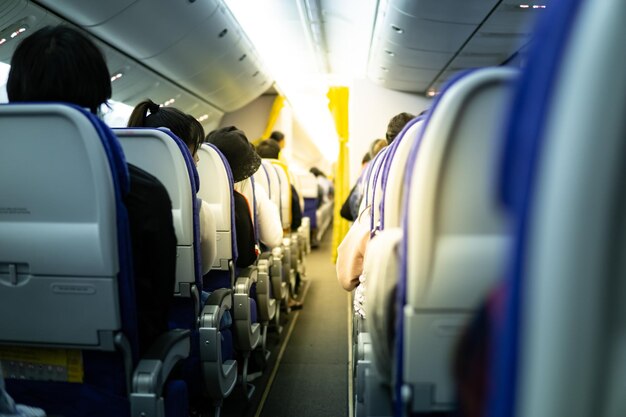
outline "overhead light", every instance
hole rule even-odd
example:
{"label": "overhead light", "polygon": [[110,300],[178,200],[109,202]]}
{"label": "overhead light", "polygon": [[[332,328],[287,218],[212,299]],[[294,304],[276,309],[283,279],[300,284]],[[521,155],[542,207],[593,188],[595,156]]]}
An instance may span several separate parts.
{"label": "overhead light", "polygon": [[174,103],[175,101],[175,99],[173,98],[170,99],[164,102],[162,106],[168,106]]}
{"label": "overhead light", "polygon": [[531,6],[527,4],[520,4],[519,7],[523,9],[527,9]]}
{"label": "overhead light", "polygon": [[397,26],[392,24],[391,27],[391,29],[395,31],[396,33],[400,34],[404,33],[404,30],[401,28]]}
{"label": "overhead light", "polygon": [[544,5],[533,5],[533,9],[544,9],[547,7]]}
{"label": "overhead light", "polygon": [[0,38],[0,45],[4,44],[6,42],[6,38]]}
{"label": "overhead light", "polygon": [[202,122],[208,119],[209,118],[208,114],[204,114],[200,116],[197,120],[200,122]]}
{"label": "overhead light", "polygon": [[111,82],[113,82],[121,78],[124,75],[120,72],[118,72],[118,73],[112,76],[111,78]]}
{"label": "overhead light", "polygon": [[437,91],[433,88],[432,88],[428,90],[427,95],[429,97],[434,97],[437,93]]}

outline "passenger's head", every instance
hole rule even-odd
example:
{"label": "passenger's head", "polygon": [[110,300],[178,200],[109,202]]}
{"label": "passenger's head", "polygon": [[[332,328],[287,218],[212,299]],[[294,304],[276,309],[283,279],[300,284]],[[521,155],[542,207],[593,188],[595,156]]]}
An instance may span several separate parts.
{"label": "passenger's head", "polygon": [[401,131],[407,123],[415,117],[415,116],[409,113],[404,112],[398,114],[391,118],[388,124],[387,128],[386,137],[388,144],[391,144],[395,138]]}
{"label": "passenger's head", "polygon": [[270,136],[270,139],[273,140],[279,145],[280,149],[283,149],[285,146],[284,134],[282,132],[278,131],[273,131]]}
{"label": "passenger's head", "polygon": [[326,176],[323,171],[316,167],[313,167],[308,171],[317,177],[321,177],[319,176],[326,178]]}
{"label": "passenger's head", "polygon": [[258,170],[261,164],[261,159],[254,150],[254,148],[245,135],[244,132],[238,129],[234,126],[228,126],[216,130],[210,133],[207,137],[207,142],[212,144],[220,150],[227,160],[230,166],[233,176],[234,182],[238,182],[250,177]]}
{"label": "passenger's head", "polygon": [[278,159],[280,151],[280,147],[275,141],[271,139],[267,139],[258,144],[256,148],[256,151],[260,156],[262,158]]}
{"label": "passenger's head", "polygon": [[11,61],[11,67],[7,83],[7,92],[9,101],[14,102],[39,101],[39,102],[58,101],[69,102],[88,109],[95,114],[100,106],[110,99],[112,93],[110,75],[102,54],[93,42],[81,32],[68,26],[46,26],[27,37],[17,46]]}
{"label": "passenger's head", "polygon": [[162,107],[151,100],[147,99],[136,106],[131,114],[128,123],[128,127],[149,127],[153,128],[162,127],[168,128],[186,144],[195,160],[197,161],[197,152],[204,139],[204,130],[200,122],[192,116],[181,111],[173,107]]}
{"label": "passenger's head", "polygon": [[382,139],[375,139],[370,145],[369,151],[370,157],[370,159],[373,159],[381,150],[387,146],[388,146],[388,142],[386,140]]}
{"label": "passenger's head", "polygon": [[369,151],[365,153],[362,159],[362,167],[363,167],[368,163],[371,161],[371,156]]}

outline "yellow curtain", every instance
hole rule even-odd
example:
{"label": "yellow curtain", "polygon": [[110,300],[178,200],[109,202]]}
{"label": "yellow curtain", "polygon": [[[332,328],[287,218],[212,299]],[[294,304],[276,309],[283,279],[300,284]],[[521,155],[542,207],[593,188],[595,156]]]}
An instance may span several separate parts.
{"label": "yellow curtain", "polygon": [[277,119],[284,105],[285,96],[277,95],[273,103],[269,116],[265,130],[261,138],[256,139],[253,143],[256,147],[262,140],[268,139],[274,128]]}
{"label": "yellow curtain", "polygon": [[341,206],[349,194],[349,161],[347,144],[349,136],[348,119],[349,87],[337,86],[339,87],[330,87],[327,96],[329,100],[329,107],[334,120],[336,129],[339,139],[339,151],[334,182],[335,186],[334,203],[334,215],[333,234],[332,261],[336,263],[337,253],[337,248],[346,234],[350,226],[348,221],[344,219],[340,216],[340,212]]}

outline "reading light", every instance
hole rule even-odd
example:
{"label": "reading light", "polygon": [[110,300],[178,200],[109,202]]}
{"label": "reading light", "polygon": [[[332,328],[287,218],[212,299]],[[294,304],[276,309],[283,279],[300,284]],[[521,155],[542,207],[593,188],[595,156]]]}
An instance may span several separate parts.
{"label": "reading light", "polygon": [[121,78],[124,75],[120,72],[116,74],[111,77],[111,82],[113,82]]}
{"label": "reading light", "polygon": [[202,122],[208,119],[209,118],[208,114],[204,114],[200,116],[197,120],[200,122]]}
{"label": "reading light", "polygon": [[438,92],[434,89],[432,88],[428,90],[427,95],[429,97],[434,97],[437,93]]}
{"label": "reading light", "polygon": [[395,31],[396,33],[400,34],[404,33],[404,30],[401,28],[397,26],[392,24],[391,27],[391,29]]}
{"label": "reading light", "polygon": [[0,41],[0,45],[4,44],[6,42],[6,38],[1,38]]}
{"label": "reading light", "polygon": [[174,103],[176,99],[172,98],[168,100],[163,103],[163,106],[168,106]]}

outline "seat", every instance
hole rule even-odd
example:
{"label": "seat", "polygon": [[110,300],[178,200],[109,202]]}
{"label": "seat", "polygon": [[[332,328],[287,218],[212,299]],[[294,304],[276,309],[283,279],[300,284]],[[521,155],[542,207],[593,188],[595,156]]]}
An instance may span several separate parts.
{"label": "seat", "polygon": [[[175,299],[170,320],[171,326],[185,328],[192,331],[194,345],[187,372],[187,378],[190,382],[192,395],[205,394],[211,397],[217,407],[220,407],[222,400],[231,393],[236,383],[237,373],[237,363],[232,358],[232,344],[222,343],[222,338],[231,339],[231,328],[222,328],[223,315],[232,308],[232,295],[229,287],[216,290],[204,304],[201,297],[202,285],[199,227],[199,202],[196,196],[199,185],[197,171],[186,145],[168,129],[136,128],[134,129],[114,129],[126,156],[127,161],[155,176],[166,188],[172,202],[172,212],[177,242],[177,251]],[[207,388],[204,393],[201,387]]]}
{"label": "seat", "polygon": [[271,162],[276,172],[279,179],[280,201],[280,209],[284,232],[285,236],[283,240],[283,245],[284,257],[286,260],[283,265],[289,273],[290,292],[295,296],[296,288],[296,277],[301,268],[301,262],[299,240],[298,234],[291,230],[292,214],[292,197],[291,182],[287,166],[281,161],[272,159]]}
{"label": "seat", "polygon": [[617,1],[600,2],[573,0],[556,3],[540,20],[534,35],[540,41],[530,47],[527,64],[515,91],[508,125],[503,136],[499,198],[516,221],[515,238],[512,255],[506,274],[504,303],[492,355],[493,383],[490,387],[488,411],[492,416],[584,416],[589,415],[618,416],[624,414],[624,300],[623,237],[624,195],[623,191],[625,84],[626,61],[610,47],[626,40],[626,31],[621,21],[626,12],[625,3]]}
{"label": "seat", "polygon": [[[271,259],[270,273],[270,277],[272,284],[272,291],[276,298],[285,309],[287,310],[289,290],[289,271],[290,259],[287,257],[291,252],[285,253],[282,244],[280,247],[272,248],[271,256],[262,253],[259,260]],[[268,159],[263,159],[260,168],[255,175],[255,179],[261,178],[260,183],[263,187],[265,183],[268,187],[266,190],[270,199],[278,208],[280,213],[281,202],[280,195],[280,180],[274,167]],[[276,318],[276,323],[277,329],[281,329],[278,315]]]}
{"label": "seat", "polygon": [[[418,117],[409,123],[398,135],[383,157],[384,161],[375,164],[380,172],[378,176],[380,184],[378,194],[373,194],[379,214],[378,221],[380,231],[372,237],[364,257],[364,273],[367,277],[367,287],[365,304],[367,320],[363,320],[355,314],[354,348],[355,352],[355,408],[359,410],[358,415],[390,415],[391,409],[388,394],[391,373],[389,360],[392,350],[389,345],[388,336],[392,330],[388,326],[395,304],[394,297],[398,273],[399,257],[398,248],[403,236],[399,221],[389,222],[392,227],[386,228],[383,219],[401,211],[403,177],[411,148],[416,141],[423,126],[423,117]],[[372,349],[372,338],[377,339],[376,349]],[[370,220],[370,230],[374,231],[374,223]],[[369,176],[373,180],[375,173],[370,171]]]}
{"label": "seat", "polygon": [[215,146],[204,143],[198,150],[199,161],[197,166],[200,182],[199,197],[209,204],[216,220],[217,238],[218,245],[216,259],[212,270],[202,278],[204,290],[209,291],[229,285],[233,290],[233,316],[235,332],[235,347],[244,356],[244,362],[242,370],[242,387],[246,396],[250,397],[253,393],[253,386],[248,385],[247,377],[249,357],[252,351],[260,345],[261,339],[261,328],[257,320],[257,301],[252,297],[258,280],[256,267],[249,267],[237,272],[234,265],[237,258],[237,250],[234,219],[233,186],[232,175],[227,161]]}
{"label": "seat", "polygon": [[[269,323],[274,320],[278,327],[279,324],[279,317],[280,309],[277,308],[277,304],[280,303],[280,299],[276,300],[273,294],[270,274],[273,261],[273,256],[271,250],[265,250],[259,254],[259,257],[256,263],[257,270],[256,295],[259,318],[261,325],[261,343],[263,351],[269,356],[269,351],[266,350],[266,342]],[[244,180],[240,183],[237,183],[237,190],[242,193],[250,204],[252,210],[251,214],[254,226],[254,233],[257,247],[261,249],[261,243],[259,240],[259,228],[257,212],[257,206],[254,176]]]}
{"label": "seat", "polygon": [[504,260],[510,241],[509,230],[500,206],[491,198],[491,186],[495,177],[495,157],[498,149],[496,140],[505,107],[509,100],[516,71],[508,68],[487,68],[460,75],[452,81],[434,104],[428,115],[419,146],[414,147],[409,159],[405,187],[410,191],[405,201],[402,229],[405,237],[401,249],[401,271],[398,283],[398,299],[403,313],[397,317],[396,355],[396,379],[393,383],[396,395],[401,391],[412,392],[395,403],[396,410],[407,409],[417,412],[448,410],[454,406],[454,393],[449,374],[450,359],[455,341],[481,299],[503,273]]}
{"label": "seat", "polygon": [[66,416],[128,416],[132,415],[163,416],[167,410],[184,415],[188,412],[185,382],[167,380],[173,367],[190,353],[189,330],[171,330],[158,338],[141,359],[138,353],[136,307],[128,217],[123,201],[129,186],[129,175],[120,144],[110,130],[98,119],[79,107],[62,104],[12,104],[0,106],[0,188],[3,194],[0,212],[0,303],[7,314],[0,315],[0,355],[5,373],[8,393],[18,402],[42,408],[48,413]]}

